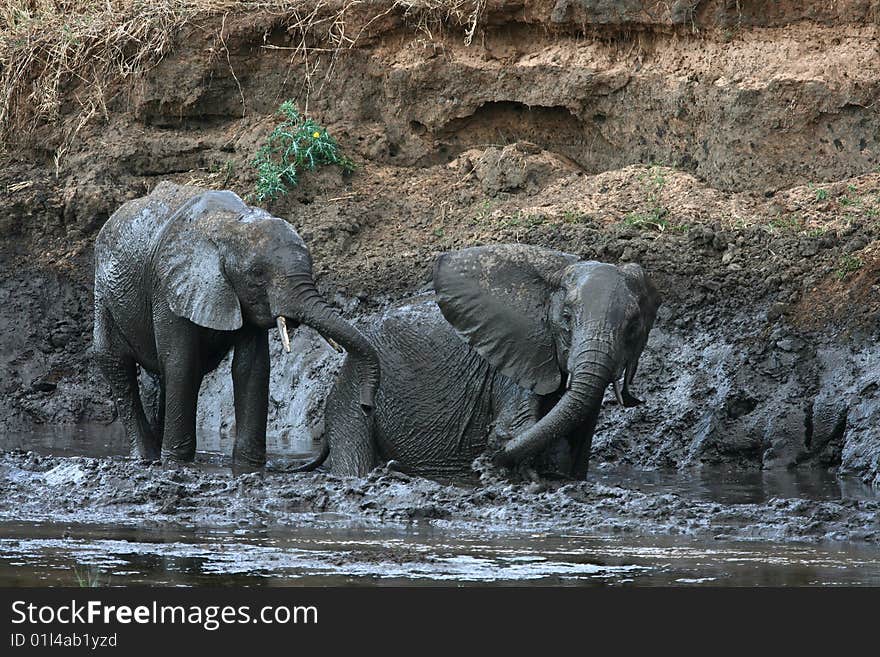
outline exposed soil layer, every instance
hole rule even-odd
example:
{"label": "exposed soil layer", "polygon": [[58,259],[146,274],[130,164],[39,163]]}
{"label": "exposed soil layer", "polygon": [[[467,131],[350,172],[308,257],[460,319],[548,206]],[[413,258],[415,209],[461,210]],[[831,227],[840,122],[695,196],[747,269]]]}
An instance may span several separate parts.
{"label": "exposed soil layer", "polygon": [[[594,461],[652,467],[685,467],[723,463],[749,468],[824,468],[880,483],[880,277],[880,173],[878,10],[875,2],[740,2],[559,2],[488,2],[481,6],[472,41],[465,45],[469,13],[460,21],[377,2],[354,6],[344,15],[353,43],[327,50],[326,25],[302,33],[285,14],[252,12],[193,21],[178,34],[172,52],[139,79],[107,82],[102,112],[83,122],[80,102],[91,89],[67,85],[58,121],[13,135],[0,165],[0,429],[25,429],[39,424],[114,423],[115,411],[87,356],[91,332],[91,245],[98,228],[123,201],[144,194],[162,179],[250,193],[256,180],[250,161],[276,120],[271,114],[284,98],[293,98],[325,125],[359,166],[350,177],[330,168],[306,175],[292,194],[269,207],[294,224],[311,247],[321,288],[354,318],[425,287],[436,253],[468,245],[515,241],[542,245],[609,262],[638,261],[654,275],[665,300],[635,385],[646,405],[628,411],[606,406],[594,444]],[[338,360],[305,335],[300,361],[277,361],[271,431],[320,435],[320,406]],[[202,430],[231,432],[228,380],[218,373],[203,389]],[[326,478],[294,483],[272,474],[279,487],[343,490],[348,485]],[[568,485],[599,507],[615,496],[588,484]],[[97,470],[136,467],[95,461]],[[450,512],[482,513],[463,502]],[[701,521],[711,526],[715,511],[701,510]],[[639,505],[622,492],[627,514]]]}

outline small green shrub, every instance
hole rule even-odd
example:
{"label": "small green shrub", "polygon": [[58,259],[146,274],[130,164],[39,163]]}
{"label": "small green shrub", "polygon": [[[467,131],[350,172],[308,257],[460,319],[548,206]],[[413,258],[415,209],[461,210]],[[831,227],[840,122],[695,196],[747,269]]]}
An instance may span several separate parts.
{"label": "small green shrub", "polygon": [[562,217],[562,223],[571,224],[575,224],[585,222],[590,218],[586,215],[574,210],[564,210]]}
{"label": "small green shrub", "polygon": [[486,200],[479,205],[475,214],[471,221],[475,225],[485,225],[491,222],[491,214],[493,210],[494,201]]}
{"label": "small green shrub", "polygon": [[623,218],[625,224],[638,228],[646,228],[660,232],[663,232],[671,226],[670,222],[663,216],[667,213],[665,208],[655,208],[646,213],[630,213]]}
{"label": "small green shrub", "polygon": [[840,205],[844,207],[851,206],[862,206],[862,199],[857,195],[850,196],[849,194],[845,194],[840,197],[839,201]]}
{"label": "small green shrub", "polygon": [[790,214],[784,215],[780,214],[768,222],[767,228],[770,232],[774,232],[775,230],[784,231],[798,231],[802,229],[804,222],[801,216],[796,214]]}
{"label": "small green shrub", "polygon": [[829,194],[827,190],[823,188],[817,188],[813,183],[809,183],[808,188],[814,192],[816,201],[819,202],[827,200],[829,198]]}
{"label": "small green shrub", "polygon": [[335,139],[328,134],[327,130],[311,119],[299,113],[294,103],[289,100],[280,105],[278,112],[283,121],[277,125],[257,153],[252,163],[258,173],[255,194],[257,202],[273,200],[286,193],[297,184],[300,172],[304,170],[311,171],[322,165],[337,165],[347,173],[355,169],[353,162],[341,153]]}
{"label": "small green shrub", "polygon": [[662,232],[671,227],[670,221],[666,218],[669,213],[668,209],[662,202],[661,196],[667,182],[665,171],[661,164],[653,164],[639,176],[648,206],[647,210],[643,212],[631,212],[623,219],[626,224],[639,228],[648,228]]}
{"label": "small green shrub", "polygon": [[844,281],[851,274],[859,270],[864,265],[861,259],[855,256],[849,255],[845,255],[840,260],[836,271],[836,275],[839,281]]}

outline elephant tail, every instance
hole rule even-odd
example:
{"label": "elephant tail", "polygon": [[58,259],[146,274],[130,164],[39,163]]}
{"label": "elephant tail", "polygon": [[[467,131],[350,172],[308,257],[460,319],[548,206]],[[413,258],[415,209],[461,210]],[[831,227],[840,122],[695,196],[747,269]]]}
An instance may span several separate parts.
{"label": "elephant tail", "polygon": [[315,458],[308,462],[291,470],[291,472],[309,472],[313,471],[322,465],[328,457],[330,453],[330,445],[325,436],[321,451]]}

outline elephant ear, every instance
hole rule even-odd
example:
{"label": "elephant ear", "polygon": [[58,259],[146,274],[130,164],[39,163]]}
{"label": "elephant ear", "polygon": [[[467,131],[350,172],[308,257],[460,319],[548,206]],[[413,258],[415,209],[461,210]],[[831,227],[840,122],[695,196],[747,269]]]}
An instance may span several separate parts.
{"label": "elephant ear", "polygon": [[168,222],[156,258],[156,269],[160,280],[165,289],[170,308],[177,315],[187,319],[200,326],[212,329],[230,331],[242,327],[243,320],[239,301],[233,287],[224,275],[220,250],[216,244],[199,225],[202,218],[200,197],[196,197],[181,207]]}
{"label": "elephant ear", "polygon": [[650,330],[662,301],[661,295],[641,266],[634,263],[628,263],[621,266],[620,269],[624,276],[627,285],[631,292],[636,296],[648,330]]}
{"label": "elephant ear", "polygon": [[439,306],[443,315],[482,357],[521,386],[540,394],[547,394],[560,388],[561,377],[553,331],[548,324],[548,309],[551,296],[559,287],[561,271],[578,260],[576,256],[544,248],[522,245],[498,245],[472,248],[442,254],[435,263],[433,280]]}

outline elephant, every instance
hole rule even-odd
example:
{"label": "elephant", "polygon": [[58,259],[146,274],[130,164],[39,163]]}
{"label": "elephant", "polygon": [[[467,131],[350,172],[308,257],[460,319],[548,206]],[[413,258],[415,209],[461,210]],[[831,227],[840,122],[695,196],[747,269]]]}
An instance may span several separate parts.
{"label": "elephant", "polygon": [[398,304],[368,321],[362,330],[378,350],[383,376],[372,417],[366,418],[351,412],[351,400],[357,393],[356,361],[347,358],[326,401],[324,450],[312,466],[329,456],[329,468],[336,474],[361,476],[384,461],[407,473],[439,478],[466,476],[475,458],[489,451],[501,466],[542,466],[567,477],[585,478],[596,424],[605,391],[612,384],[618,403],[627,407],[641,403],[630,391],[640,358],[662,299],[657,289],[639,264],[616,265],[581,260],[577,256],[536,246],[505,244],[470,248],[443,254],[436,260],[433,273],[433,295]]}
{"label": "elephant", "polygon": [[[306,323],[332,343],[339,343],[355,361],[358,412],[371,413],[380,375],[378,354],[364,336],[325,301],[315,286],[309,250],[289,223],[247,203],[230,191],[214,191],[162,182],[148,195],[126,202],[108,219],[95,240],[95,262],[93,354],[110,387],[134,457],[185,462],[194,460],[196,445],[196,410],[201,380],[233,349],[232,376],[236,431],[232,464],[255,469],[265,465],[270,362],[268,331],[277,326],[285,351],[290,351],[288,329]],[[138,385],[138,366],[158,380],[157,415],[151,420],[146,416]]]}

